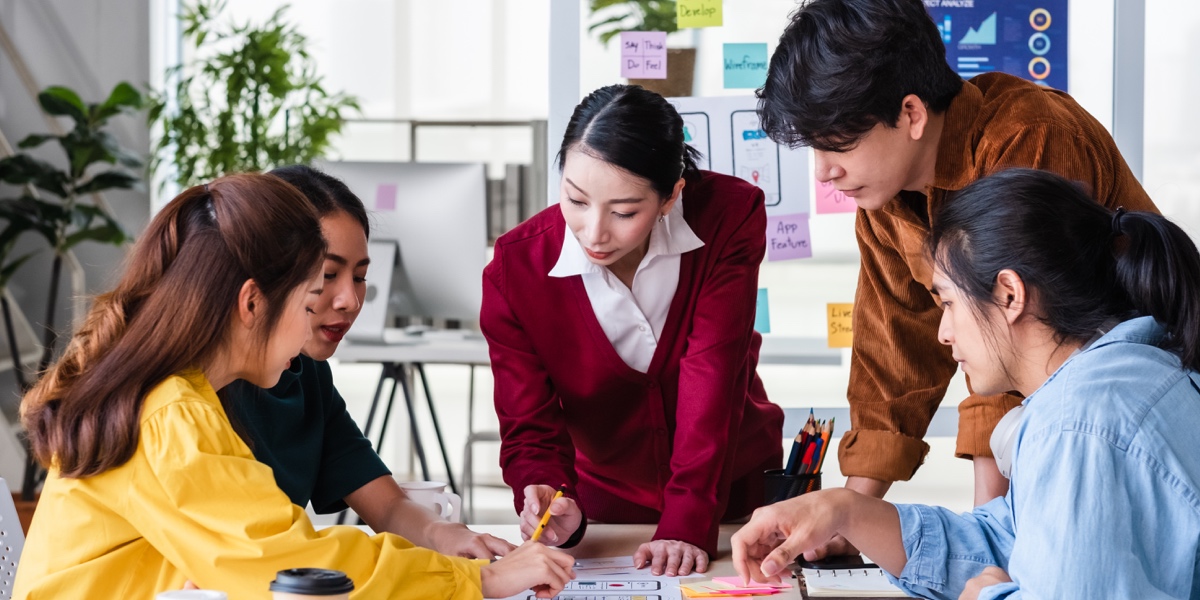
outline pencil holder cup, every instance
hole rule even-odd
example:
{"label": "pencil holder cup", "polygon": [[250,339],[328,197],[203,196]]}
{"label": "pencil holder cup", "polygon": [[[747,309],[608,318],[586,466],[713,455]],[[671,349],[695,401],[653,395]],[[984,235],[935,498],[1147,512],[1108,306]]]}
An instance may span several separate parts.
{"label": "pencil holder cup", "polygon": [[770,504],[798,496],[805,493],[821,490],[821,473],[803,474],[786,474],[784,469],[772,469],[764,472],[765,481],[764,492],[764,504]]}

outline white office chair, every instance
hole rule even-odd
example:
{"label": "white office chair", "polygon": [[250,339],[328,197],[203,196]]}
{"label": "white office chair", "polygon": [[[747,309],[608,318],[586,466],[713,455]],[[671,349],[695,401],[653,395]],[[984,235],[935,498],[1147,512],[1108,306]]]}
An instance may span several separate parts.
{"label": "white office chair", "polygon": [[0,598],[11,598],[17,568],[25,539],[12,496],[5,480],[0,477]]}

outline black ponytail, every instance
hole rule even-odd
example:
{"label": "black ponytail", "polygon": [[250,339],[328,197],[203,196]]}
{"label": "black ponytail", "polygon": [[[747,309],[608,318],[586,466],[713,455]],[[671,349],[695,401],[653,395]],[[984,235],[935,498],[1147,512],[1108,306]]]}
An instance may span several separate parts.
{"label": "black ponytail", "polygon": [[1191,238],[1177,225],[1161,215],[1145,212],[1123,213],[1113,220],[1117,243],[1116,273],[1120,286],[1127,292],[1136,312],[1152,316],[1171,334],[1160,345],[1179,356],[1183,364],[1190,369],[1200,371],[1200,253]]}
{"label": "black ponytail", "polygon": [[1144,315],[1153,316],[1169,333],[1161,346],[1179,357],[1185,368],[1200,371],[1200,252],[1181,228],[1160,215],[1144,212],[1113,212],[1098,204],[1082,188],[1052,173],[1028,169],[1009,169],[974,182],[956,194],[935,216],[927,249],[937,265],[971,301],[974,311],[992,301],[996,277],[1002,269],[1012,269],[1023,279],[1042,314],[1040,319],[1055,332],[1059,342],[1088,340],[1109,323]]}

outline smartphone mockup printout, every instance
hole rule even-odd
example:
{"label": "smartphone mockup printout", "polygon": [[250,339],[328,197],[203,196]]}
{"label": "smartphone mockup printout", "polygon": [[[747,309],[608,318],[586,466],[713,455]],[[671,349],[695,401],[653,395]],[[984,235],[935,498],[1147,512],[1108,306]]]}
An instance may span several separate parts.
{"label": "smartphone mockup printout", "polygon": [[684,123],[684,142],[702,154],[697,163],[697,168],[704,170],[712,170],[711,161],[711,137],[709,117],[707,113],[701,112],[681,112],[680,115]]}
{"label": "smartphone mockup printout", "polygon": [[759,187],[765,193],[765,203],[768,207],[780,204],[782,195],[782,188],[780,178],[780,153],[778,145],[767,137],[756,112],[752,110],[736,110],[731,113],[732,160],[733,174],[738,177]]}

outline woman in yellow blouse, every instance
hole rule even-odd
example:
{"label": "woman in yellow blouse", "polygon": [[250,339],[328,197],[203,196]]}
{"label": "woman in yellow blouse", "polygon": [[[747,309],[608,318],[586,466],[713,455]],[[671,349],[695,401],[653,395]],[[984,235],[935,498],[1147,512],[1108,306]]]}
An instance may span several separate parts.
{"label": "woman in yellow blouse", "polygon": [[183,192],[156,216],[131,254],[127,269],[116,289],[99,297],[63,357],[24,399],[21,415],[37,458],[51,467],[16,579],[14,598],[152,598],[157,592],[181,588],[188,579],[201,587],[227,591],[231,598],[269,598],[269,582],[282,568],[315,567],[342,570],[355,582],[357,598],[425,597],[462,598],[509,595],[533,586],[542,597],[558,592],[572,576],[570,556],[529,543],[495,563],[444,556],[389,533],[369,537],[353,527],[335,527],[315,532],[306,515],[276,486],[270,469],[256,460],[232,426],[215,391],[238,378],[269,389],[311,335],[307,313],[319,290],[318,268],[324,252],[318,217],[293,187],[270,175],[235,175]]}

